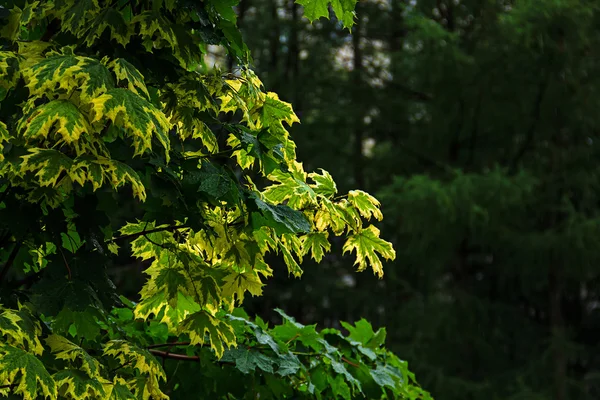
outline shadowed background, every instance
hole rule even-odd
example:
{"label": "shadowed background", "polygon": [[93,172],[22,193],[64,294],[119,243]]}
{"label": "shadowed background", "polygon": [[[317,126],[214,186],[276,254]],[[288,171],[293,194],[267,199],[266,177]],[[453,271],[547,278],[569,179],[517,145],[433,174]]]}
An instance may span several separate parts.
{"label": "shadowed background", "polygon": [[330,171],[342,190],[358,187],[377,195],[384,205],[383,236],[393,241],[399,256],[394,263],[387,263],[383,281],[368,273],[356,274],[349,258],[341,257],[341,246],[320,265],[306,265],[302,281],[289,279],[284,265],[275,269],[275,277],[267,284],[264,298],[246,300],[247,310],[269,318],[273,307],[279,306],[302,322],[330,326],[340,319],[354,321],[363,317],[388,329],[388,346],[407,360],[421,382],[438,400],[595,399],[600,396],[599,307],[600,244],[599,193],[600,64],[599,3],[579,0],[502,1],[498,0],[414,0],[360,1],[357,10],[357,24],[350,34],[334,19],[308,23],[293,0],[242,0],[238,7],[239,21],[254,58],[254,65],[267,87],[292,104],[303,122],[291,129],[306,170],[322,167]]}

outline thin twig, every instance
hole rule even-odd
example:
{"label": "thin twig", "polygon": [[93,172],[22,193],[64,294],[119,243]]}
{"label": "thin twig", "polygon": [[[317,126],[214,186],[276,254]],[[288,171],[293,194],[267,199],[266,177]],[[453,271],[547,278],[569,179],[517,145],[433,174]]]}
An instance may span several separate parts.
{"label": "thin twig", "polygon": [[145,348],[150,349],[151,349],[163,347],[184,346],[187,346],[191,344],[190,342],[173,342],[171,343],[165,343],[150,345]]}
{"label": "thin twig", "polygon": [[359,365],[355,363],[348,360],[347,358],[343,357],[342,356],[342,360],[350,365],[355,366],[353,367],[359,368]]}
{"label": "thin twig", "polygon": [[148,351],[152,354],[160,357],[174,359],[178,360],[193,361],[199,361],[201,357],[197,356],[189,356],[180,354],[172,353],[171,353],[164,351],[149,349]]}
{"label": "thin twig", "polygon": [[62,251],[61,247],[57,246],[58,249],[61,254],[62,257],[65,264],[66,268],[68,272],[68,280],[71,281],[72,279],[71,269],[70,268],[67,261],[63,251]]}
{"label": "thin twig", "polygon": [[0,272],[0,282],[3,282],[19,251],[22,245],[22,243],[17,243],[11,252],[8,258],[1,271]]}
{"label": "thin twig", "polygon": [[149,234],[158,232],[167,231],[174,231],[180,229],[185,229],[190,227],[184,223],[183,225],[171,226],[157,228],[149,230],[145,230],[138,232],[130,234],[119,236],[112,239],[108,241],[109,243],[129,239],[135,238]]}

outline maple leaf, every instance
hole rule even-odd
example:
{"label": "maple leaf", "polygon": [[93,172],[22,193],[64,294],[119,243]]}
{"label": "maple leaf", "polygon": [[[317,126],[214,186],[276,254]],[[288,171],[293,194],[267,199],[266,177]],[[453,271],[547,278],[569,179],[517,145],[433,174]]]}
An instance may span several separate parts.
{"label": "maple leaf", "polygon": [[322,17],[329,19],[329,4],[331,4],[336,17],[343,23],[344,27],[349,28],[353,27],[355,14],[354,11],[357,0],[296,0],[296,2],[304,7],[304,14],[311,22]]}
{"label": "maple leaf", "polygon": [[315,191],[302,179],[301,174],[294,174],[286,173],[280,170],[275,170],[267,177],[271,180],[280,183],[266,187],[263,193],[266,199],[276,204],[282,203],[287,200],[289,206],[296,209],[303,208],[317,204],[317,197]]}
{"label": "maple leaf", "polygon": [[370,264],[374,272],[381,278],[383,275],[383,268],[382,263],[377,253],[381,254],[385,259],[390,260],[395,259],[396,254],[391,244],[379,237],[380,231],[372,225],[358,232],[349,236],[343,247],[343,253],[356,251],[356,260],[354,265],[358,264],[358,271],[363,271]]}
{"label": "maple leaf", "polygon": [[88,29],[80,33],[85,33],[85,41],[87,46],[90,47],[98,40],[99,40],[106,29],[109,29],[111,38],[124,47],[129,43],[132,30],[121,12],[111,7],[107,7],[102,9],[100,13],[96,16],[90,24]]}
{"label": "maple leaf", "polygon": [[113,124],[124,129],[132,140],[135,151],[135,155],[140,155],[152,148],[152,138],[155,136],[167,152],[167,160],[170,148],[170,144],[168,134],[170,127],[170,123],[163,113],[142,97],[127,89],[118,88],[109,90],[104,94],[92,100],[93,108],[95,115],[94,122],[105,120],[112,121]]}
{"label": "maple leaf", "polygon": [[213,349],[217,358],[222,358],[226,346],[229,347],[236,345],[236,338],[232,327],[225,322],[214,317],[205,311],[200,311],[192,314],[184,320],[180,327],[180,331],[190,334],[191,345],[205,344],[205,335],[209,334],[210,347]]}
{"label": "maple leaf", "polygon": [[237,301],[241,304],[244,298],[244,294],[247,290],[249,292],[254,296],[260,296],[262,293],[262,288],[264,285],[261,281],[258,275],[253,269],[242,273],[233,273],[223,278],[222,295],[227,297],[231,296],[232,298],[237,297]]}
{"label": "maple leaf", "polygon": [[29,141],[33,139],[48,138],[53,127],[55,127],[54,132],[62,137],[62,141],[68,144],[72,143],[78,140],[82,134],[88,133],[92,130],[88,121],[75,104],[67,100],[53,100],[36,108],[28,115],[23,117],[17,128],[25,139]]}
{"label": "maple leaf", "polygon": [[57,392],[55,382],[42,363],[37,357],[21,349],[5,344],[0,344],[0,358],[2,361],[0,364],[0,383],[5,384],[16,385],[13,390],[14,394],[21,395],[26,400],[33,400],[37,398],[39,391],[45,397],[56,398]]}
{"label": "maple leaf", "polygon": [[136,400],[136,396],[132,393],[126,385],[120,383],[111,384],[105,385],[105,392],[107,392],[107,398],[111,400]]}
{"label": "maple leaf", "polygon": [[89,57],[76,56],[72,54],[54,54],[43,59],[39,62],[24,70],[23,74],[30,92],[29,102],[39,97],[46,96],[57,88],[70,92],[76,90],[80,91],[82,99],[88,100],[101,94],[114,87],[114,78],[107,68],[97,60]]}
{"label": "maple leaf", "polygon": [[40,186],[55,186],[61,174],[70,171],[73,164],[73,160],[58,150],[51,149],[29,148],[29,154],[21,157],[22,161],[20,167],[22,172],[34,172],[38,180]]}
{"label": "maple leaf", "polygon": [[42,355],[43,349],[38,337],[41,333],[41,326],[30,313],[27,308],[21,306],[20,310],[4,309],[0,315],[0,337],[4,337],[7,343],[14,346],[22,348],[37,355]]}
{"label": "maple leaf", "polygon": [[260,352],[249,349],[233,349],[226,352],[221,360],[227,362],[235,362],[236,368],[244,374],[248,374],[255,371],[256,368],[268,373],[274,373],[273,366],[276,362],[275,359],[271,358]]}
{"label": "maple leaf", "polygon": [[315,193],[328,197],[334,196],[337,192],[337,187],[335,182],[330,174],[326,170],[321,169],[321,174],[315,173],[309,173],[308,176],[316,183],[314,184],[308,185],[313,189]]}
{"label": "maple leaf", "polygon": [[64,337],[56,334],[53,334],[44,340],[50,348],[56,359],[66,360],[73,362],[77,360],[80,362],[80,369],[85,372],[91,378],[100,377],[100,372],[101,366],[99,362],[79,346],[73,343]]}
{"label": "maple leaf", "polygon": [[252,212],[252,222],[255,228],[259,228],[263,226],[267,226],[275,229],[278,234],[291,233],[305,233],[310,232],[310,225],[303,213],[293,209],[285,205],[271,205],[261,200],[254,192],[250,197],[254,202],[260,213]]}
{"label": "maple leaf", "polygon": [[306,235],[302,236],[302,244],[303,248],[302,253],[304,256],[310,252],[313,259],[318,262],[321,262],[325,252],[330,251],[331,245],[328,239],[328,232],[314,232]]}
{"label": "maple leaf", "polygon": [[118,82],[126,81],[129,90],[138,95],[142,95],[147,99],[151,98],[146,86],[144,78],[138,69],[129,62],[122,58],[118,58],[109,63],[108,66],[115,74]]}
{"label": "maple leaf", "polygon": [[94,399],[105,398],[106,394],[103,386],[101,377],[90,378],[89,376],[78,370],[68,369],[57,372],[53,376],[58,392],[64,397],[69,396],[73,399]]}
{"label": "maple leaf", "polygon": [[146,350],[140,348],[124,340],[110,340],[104,347],[103,355],[112,356],[122,365],[129,365],[147,378],[143,382],[143,391],[147,391],[151,395],[161,398],[169,398],[159,389],[159,381],[165,381],[166,377],[165,373],[160,363]]}
{"label": "maple leaf", "polygon": [[71,33],[76,34],[86,27],[86,25],[90,17],[97,15],[100,10],[100,7],[97,0],[79,0],[73,3],[75,4],[63,3],[67,7],[57,10],[62,15],[63,27],[64,30]]}
{"label": "maple leaf", "polygon": [[379,201],[374,197],[367,193],[363,191],[357,190],[353,190],[348,193],[348,199],[351,204],[354,205],[361,215],[365,218],[369,219],[374,216],[376,219],[381,221],[383,219],[383,215],[379,209],[380,205]]}

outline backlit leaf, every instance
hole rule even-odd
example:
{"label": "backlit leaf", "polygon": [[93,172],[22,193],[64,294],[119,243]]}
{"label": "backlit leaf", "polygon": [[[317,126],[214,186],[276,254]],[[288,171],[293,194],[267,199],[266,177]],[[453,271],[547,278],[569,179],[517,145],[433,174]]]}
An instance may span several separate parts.
{"label": "backlit leaf", "polygon": [[386,260],[391,260],[395,259],[396,254],[391,244],[379,237],[380,230],[371,225],[357,233],[349,236],[343,247],[343,253],[356,251],[356,260],[354,264],[358,264],[358,270],[363,271],[369,264],[375,273],[381,278],[383,275],[383,267],[379,255],[383,256]]}
{"label": "backlit leaf", "polygon": [[216,318],[204,311],[200,311],[190,315],[180,326],[181,331],[189,332],[192,345],[198,344],[202,345],[206,342],[205,335],[209,335],[210,346],[214,351],[218,358],[222,357],[226,346],[230,347],[236,344],[236,338],[232,327],[223,321]]}
{"label": "backlit leaf", "polygon": [[383,215],[379,209],[380,205],[378,200],[369,194],[363,191],[357,190],[353,190],[348,193],[348,199],[352,205],[353,204],[363,217],[369,219],[374,216],[378,220],[383,220]]}
{"label": "backlit leaf", "polygon": [[46,397],[56,398],[57,394],[55,382],[40,360],[32,354],[18,348],[5,344],[0,344],[0,383],[5,384],[16,385],[13,390],[14,394],[21,395],[24,400],[34,400],[40,394]]}
{"label": "backlit leaf", "polygon": [[76,105],[67,100],[54,100],[38,107],[32,111],[30,115],[22,119],[18,128],[21,132],[22,137],[29,141],[36,139],[47,138],[52,133],[59,135],[65,143],[69,144],[75,141],[79,140],[80,136],[91,131],[89,124],[85,116],[81,113]]}
{"label": "backlit leaf", "polygon": [[58,392],[62,396],[66,397],[69,396],[73,399],[97,399],[105,397],[105,390],[99,378],[91,378],[80,370],[68,369],[57,372],[53,376]]}
{"label": "backlit leaf", "polygon": [[106,120],[111,122],[117,126],[123,128],[130,138],[132,139],[135,151],[135,155],[141,155],[146,151],[152,149],[152,140],[155,136],[168,153],[170,146],[168,134],[171,125],[163,113],[142,97],[127,89],[118,88],[109,90],[104,94],[92,100],[93,107],[95,114],[94,122]]}

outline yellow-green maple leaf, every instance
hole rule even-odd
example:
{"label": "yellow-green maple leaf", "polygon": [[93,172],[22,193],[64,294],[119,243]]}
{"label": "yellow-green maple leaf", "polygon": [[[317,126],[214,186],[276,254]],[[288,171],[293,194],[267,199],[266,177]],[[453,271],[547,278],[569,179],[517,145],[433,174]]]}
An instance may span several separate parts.
{"label": "yellow-green maple leaf", "polygon": [[66,6],[57,10],[61,17],[62,23],[62,27],[65,31],[70,32],[78,36],[81,31],[88,28],[89,19],[98,14],[100,10],[100,7],[97,0],[78,0],[74,2],[62,2]]}
{"label": "yellow-green maple leaf", "polygon": [[38,394],[55,399],[57,395],[56,386],[54,380],[40,360],[34,355],[16,347],[11,346],[7,344],[0,344],[0,377],[0,385],[14,385],[12,392],[17,395],[21,395],[24,400],[33,400],[38,398]]}
{"label": "yellow-green maple leaf", "polygon": [[132,140],[134,145],[135,155],[141,155],[146,151],[152,149],[152,139],[154,135],[166,151],[167,160],[170,148],[169,136],[168,136],[171,125],[165,115],[153,105],[142,97],[127,89],[118,88],[109,90],[104,94],[92,100],[93,108],[95,115],[94,122],[107,120],[124,129]]}
{"label": "yellow-green maple leaf", "polygon": [[91,47],[96,41],[100,40],[105,30],[109,28],[110,38],[125,47],[129,42],[133,30],[130,24],[125,19],[122,12],[112,7],[105,7],[100,12],[89,24],[89,27],[82,31],[78,32],[78,37],[85,33],[85,42],[88,47]]}
{"label": "yellow-green maple leaf", "polygon": [[348,193],[348,199],[356,208],[363,217],[369,219],[373,217],[380,221],[383,219],[383,215],[380,210],[380,202],[376,198],[365,192],[360,190],[353,190]]}
{"label": "yellow-green maple leaf", "polygon": [[29,148],[29,154],[21,157],[22,161],[20,167],[20,172],[34,172],[38,180],[40,186],[55,186],[61,174],[66,173],[70,170],[73,164],[73,160],[61,152],[53,149]]}
{"label": "yellow-green maple leaf", "polygon": [[4,160],[3,150],[4,146],[3,144],[4,142],[8,142],[12,137],[9,132],[8,133],[7,127],[1,120],[0,123],[0,162]]}
{"label": "yellow-green maple leaf", "polygon": [[330,251],[331,245],[328,239],[328,232],[313,232],[308,234],[301,237],[303,247],[302,254],[305,255],[310,252],[313,259],[318,262],[321,262],[325,252]]}
{"label": "yellow-green maple leaf", "polygon": [[209,336],[210,346],[215,352],[217,358],[221,358],[226,347],[236,346],[236,337],[232,326],[225,322],[216,318],[205,311],[200,311],[194,313],[187,317],[185,321],[181,324],[180,333],[187,333],[190,337],[191,345],[202,345],[206,342],[205,337],[207,333]]}
{"label": "yellow-green maple leaf", "polygon": [[16,53],[8,51],[0,51],[0,87],[6,91],[14,87],[21,75],[20,72],[20,57]]}
{"label": "yellow-green maple leaf", "polygon": [[166,381],[166,375],[160,363],[146,350],[140,348],[125,340],[111,340],[105,345],[103,355],[114,357],[122,366],[127,365],[137,370],[140,374],[145,376],[147,379],[144,386],[147,391],[149,396],[144,396],[145,399],[155,395],[158,398],[169,398],[160,390],[159,381]]}
{"label": "yellow-green maple leaf", "polygon": [[37,355],[42,355],[43,349],[39,337],[41,334],[41,326],[28,312],[26,308],[22,307],[20,310],[4,309],[0,314],[0,338],[6,343],[21,348]]}
{"label": "yellow-green maple leaf", "polygon": [[242,304],[246,290],[254,296],[260,296],[262,293],[262,288],[264,285],[261,281],[256,271],[252,270],[239,273],[233,273],[223,278],[222,295],[226,297],[237,298],[238,303]]}
{"label": "yellow-green maple leaf", "polygon": [[56,384],[57,390],[61,397],[81,400],[88,399],[94,400],[107,398],[103,384],[104,379],[100,376],[93,378],[91,378],[81,371],[73,369],[66,369],[58,372],[53,375],[54,380]]}
{"label": "yellow-green maple leaf", "polygon": [[139,95],[144,95],[147,100],[151,97],[146,86],[144,78],[138,69],[129,62],[122,58],[117,58],[107,65],[116,75],[118,82],[126,81],[129,90]]}
{"label": "yellow-green maple leaf", "polygon": [[49,346],[56,359],[71,361],[72,363],[77,360],[80,364],[79,369],[87,373],[90,378],[100,377],[101,364],[93,357],[88,354],[84,349],[60,335],[52,334],[45,340],[47,345]]}
{"label": "yellow-green maple leaf", "polygon": [[372,225],[363,229],[356,233],[349,236],[343,247],[343,253],[356,251],[356,260],[354,265],[358,264],[358,271],[363,271],[370,264],[374,272],[381,278],[383,275],[383,267],[380,259],[378,253],[386,259],[391,260],[395,259],[396,254],[391,244],[379,237],[380,231]]}
{"label": "yellow-green maple leaf", "polygon": [[71,54],[58,54],[54,53],[23,71],[30,93],[30,104],[34,100],[45,95],[51,98],[61,94],[55,89],[62,89],[70,93],[77,90],[83,100],[88,100],[101,94],[114,87],[114,78],[108,69],[98,60],[88,57],[78,56]]}
{"label": "yellow-green maple leaf", "polygon": [[80,111],[76,105],[67,100],[53,100],[36,108],[27,116],[22,118],[18,126],[18,129],[23,137],[28,141],[42,138],[47,139],[54,126],[54,132],[59,135],[65,143],[70,144],[78,140],[82,134],[89,133],[91,130],[88,120]]}
{"label": "yellow-green maple leaf", "polygon": [[308,185],[313,189],[315,193],[329,198],[333,196],[337,193],[337,187],[335,182],[330,174],[326,170],[321,169],[321,174],[315,173],[309,173],[308,176],[316,183]]}

